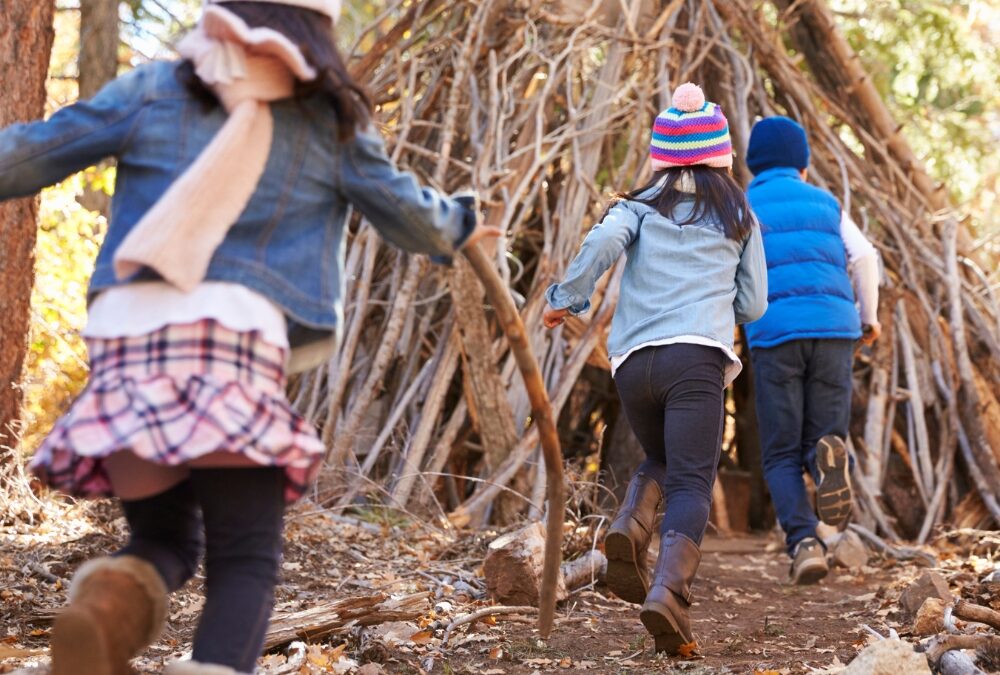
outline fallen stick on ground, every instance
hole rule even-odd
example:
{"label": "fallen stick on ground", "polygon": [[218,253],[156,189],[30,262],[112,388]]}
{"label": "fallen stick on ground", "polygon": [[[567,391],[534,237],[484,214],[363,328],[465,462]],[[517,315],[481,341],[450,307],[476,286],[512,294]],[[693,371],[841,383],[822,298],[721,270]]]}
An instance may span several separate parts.
{"label": "fallen stick on ground", "polygon": [[959,599],[953,604],[952,613],[955,617],[964,620],[988,625],[1000,631],[1000,612],[987,607],[971,603],[965,600]]}
{"label": "fallen stick on ground", "polygon": [[539,608],[528,606],[494,606],[481,609],[471,613],[460,616],[455,619],[446,627],[441,644],[442,648],[447,645],[448,641],[453,630],[459,626],[474,622],[485,617],[500,614],[534,614],[539,612]]}
{"label": "fallen stick on ground", "polygon": [[322,638],[355,625],[370,626],[392,621],[406,621],[416,619],[429,609],[427,600],[433,595],[427,591],[395,599],[384,593],[343,599],[335,602],[316,605],[302,611],[277,614],[272,620],[265,638],[264,652],[297,640],[309,641]]}
{"label": "fallen stick on ground", "polygon": [[883,553],[899,560],[922,560],[932,567],[937,565],[937,558],[933,555],[925,551],[914,548],[902,546],[894,546],[866,528],[855,523],[850,523],[849,528],[857,533]]}
{"label": "fallen stick on ground", "polygon": [[951,650],[975,649],[986,648],[993,650],[1000,650],[1000,636],[984,634],[980,635],[945,635],[934,638],[922,647],[932,664],[938,664],[944,654]]}

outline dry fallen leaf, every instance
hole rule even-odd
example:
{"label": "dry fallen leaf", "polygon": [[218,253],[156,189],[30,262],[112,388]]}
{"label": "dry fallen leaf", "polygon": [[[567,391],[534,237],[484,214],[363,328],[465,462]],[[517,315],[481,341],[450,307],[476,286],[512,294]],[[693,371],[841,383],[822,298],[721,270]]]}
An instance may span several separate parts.
{"label": "dry fallen leaf", "polygon": [[679,655],[683,658],[689,658],[697,654],[698,645],[696,641],[693,641],[688,643],[681,645],[678,650]]}
{"label": "dry fallen leaf", "polygon": [[411,635],[409,639],[416,644],[427,644],[433,637],[433,631],[429,630],[422,630]]}

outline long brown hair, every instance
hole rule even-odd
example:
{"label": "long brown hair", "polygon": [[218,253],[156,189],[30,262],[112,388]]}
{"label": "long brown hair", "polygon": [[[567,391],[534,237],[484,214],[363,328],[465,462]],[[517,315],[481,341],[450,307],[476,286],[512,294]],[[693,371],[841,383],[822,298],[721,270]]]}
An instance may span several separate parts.
{"label": "long brown hair", "polygon": [[[350,75],[334,40],[334,26],[330,18],[318,12],[298,7],[268,2],[243,1],[226,3],[225,8],[245,21],[250,28],[265,27],[277,30],[299,47],[308,62],[319,74],[313,82],[296,81],[295,99],[301,100],[316,96],[326,100],[335,111],[339,140],[351,139],[357,130],[367,125],[371,115],[372,103],[368,94]],[[179,74],[181,81],[198,99],[211,105],[219,105],[216,97],[196,75],[189,60],[182,65]]]}
{"label": "long brown hair", "polygon": [[674,167],[655,172],[648,183],[629,192],[620,194],[618,198],[641,202],[653,208],[665,217],[673,219],[675,211],[680,202],[691,197],[690,193],[678,190],[678,182],[684,178],[685,172],[691,176],[695,184],[694,204],[689,216],[684,221],[675,221],[679,225],[690,225],[712,215],[722,223],[726,237],[738,241],[744,241],[748,237],[755,223],[749,204],[742,189],[727,169],[699,165],[688,167]]}

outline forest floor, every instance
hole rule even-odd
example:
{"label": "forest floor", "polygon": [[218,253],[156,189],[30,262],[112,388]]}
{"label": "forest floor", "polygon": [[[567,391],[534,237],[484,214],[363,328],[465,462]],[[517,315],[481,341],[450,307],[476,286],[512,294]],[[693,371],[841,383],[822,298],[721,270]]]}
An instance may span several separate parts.
{"label": "forest floor", "polygon": [[[819,586],[797,587],[787,582],[788,562],[774,534],[706,538],[692,614],[702,654],[688,661],[657,657],[638,619],[638,608],[615,598],[600,584],[576,593],[560,605],[553,634],[545,641],[539,639],[532,616],[502,615],[456,626],[444,641],[448,626],[457,618],[490,605],[481,576],[482,557],[497,531],[462,535],[424,523],[383,520],[374,514],[341,516],[304,502],[288,515],[282,583],[277,592],[277,618],[328,602],[357,597],[361,606],[379,601],[376,594],[408,599],[409,613],[372,619],[377,626],[348,625],[331,634],[277,648],[260,660],[260,673],[467,673],[486,675],[548,673],[801,673],[836,672],[872,639],[865,625],[885,635],[893,627],[906,637],[905,626],[894,613],[900,589],[924,570],[912,564],[873,557],[870,565],[854,571],[835,569]],[[22,518],[0,527],[0,673],[44,664],[52,616],[63,603],[73,570],[88,558],[114,550],[124,539],[124,522],[109,501],[39,510],[31,523]],[[160,641],[135,662],[140,673],[159,672],[165,663],[182,655],[190,640],[201,604],[201,576],[173,596],[168,627]],[[593,540],[593,532],[581,530],[569,537],[570,543]]]}

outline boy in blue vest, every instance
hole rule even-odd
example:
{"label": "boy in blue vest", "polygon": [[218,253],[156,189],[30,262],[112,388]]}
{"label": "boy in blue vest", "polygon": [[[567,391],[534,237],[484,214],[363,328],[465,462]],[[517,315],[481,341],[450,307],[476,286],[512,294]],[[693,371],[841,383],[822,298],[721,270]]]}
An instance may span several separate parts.
{"label": "boy in blue vest", "polygon": [[[776,116],[759,121],[751,131],[746,165],[755,176],[748,189],[749,201],[762,226],[768,271],[769,306],[764,316],[746,328],[753,366],[764,473],[792,562],[790,577],[795,584],[814,584],[828,573],[824,546],[815,531],[820,519],[838,528],[848,523],[852,501],[848,455],[845,443],[849,426],[853,353],[858,339],[870,345],[881,333],[877,317],[878,253],[830,193],[805,182],[810,152],[804,128],[787,117]],[[817,487],[816,502],[819,519],[809,502],[803,474],[809,470]]]}

